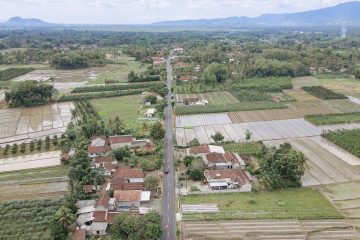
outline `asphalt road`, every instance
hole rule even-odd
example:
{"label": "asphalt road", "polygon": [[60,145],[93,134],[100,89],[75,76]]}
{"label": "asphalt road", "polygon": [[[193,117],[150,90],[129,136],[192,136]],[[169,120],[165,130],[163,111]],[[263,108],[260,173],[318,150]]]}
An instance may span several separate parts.
{"label": "asphalt road", "polygon": [[174,165],[173,142],[173,133],[172,116],[171,93],[171,84],[172,79],[171,72],[170,60],[168,59],[166,64],[167,70],[167,78],[166,85],[167,83],[168,93],[166,98],[167,106],[164,111],[165,115],[164,125],[166,132],[164,142],[165,146],[164,163],[164,168],[169,170],[168,174],[163,173],[163,184],[162,207],[162,221],[164,233],[162,240],[176,240],[176,227],[175,204],[175,172]]}

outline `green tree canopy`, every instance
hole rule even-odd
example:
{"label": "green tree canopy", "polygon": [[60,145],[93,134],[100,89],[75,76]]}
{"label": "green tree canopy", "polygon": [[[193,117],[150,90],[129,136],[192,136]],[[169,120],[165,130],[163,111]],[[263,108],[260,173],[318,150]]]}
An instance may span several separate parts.
{"label": "green tree canopy", "polygon": [[301,187],[301,178],[304,174],[305,168],[305,159],[304,154],[293,149],[289,143],[281,144],[279,148],[273,147],[267,150],[263,158],[260,163],[260,180],[265,187],[271,189],[276,189],[294,187]]}
{"label": "green tree canopy", "polygon": [[53,96],[56,91],[52,85],[47,84],[43,82],[33,81],[24,81],[18,83],[11,87],[10,91],[5,93],[5,99],[7,103],[11,106],[18,107],[27,107],[41,105],[45,104],[52,101]]}

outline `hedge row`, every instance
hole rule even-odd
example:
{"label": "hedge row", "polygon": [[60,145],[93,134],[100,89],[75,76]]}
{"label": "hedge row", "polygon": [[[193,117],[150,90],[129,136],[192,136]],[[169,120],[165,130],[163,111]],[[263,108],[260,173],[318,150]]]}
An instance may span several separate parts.
{"label": "hedge row", "polygon": [[161,87],[161,86],[165,86],[165,83],[161,82],[162,83],[148,83],[128,84],[114,84],[104,85],[92,86],[82,87],[78,87],[72,90],[72,93],[80,93],[97,92],[116,91],[124,90],[137,89],[141,89],[148,88],[156,86]]}
{"label": "hedge row", "polygon": [[120,97],[118,96],[135,95],[140,94],[145,90],[141,89],[137,89],[135,90],[117,91],[97,92],[86,93],[74,94],[69,94],[63,95],[60,97],[58,99],[59,102],[68,101],[73,101],[89,99],[101,98]]}

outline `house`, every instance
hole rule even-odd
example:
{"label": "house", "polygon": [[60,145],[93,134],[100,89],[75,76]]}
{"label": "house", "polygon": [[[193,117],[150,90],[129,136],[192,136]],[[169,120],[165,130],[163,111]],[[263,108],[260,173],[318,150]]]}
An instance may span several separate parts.
{"label": "house", "polygon": [[180,47],[177,47],[173,49],[174,54],[175,53],[182,54],[184,53],[184,49]]}
{"label": "house", "polygon": [[204,174],[208,184],[208,187],[213,190],[218,190],[237,189],[242,192],[251,192],[252,188],[252,178],[250,174],[244,170],[240,169],[227,169],[223,170],[213,170],[205,171]]}
{"label": "house", "polygon": [[95,192],[96,190],[96,189],[95,185],[91,184],[92,185],[83,185],[83,190],[85,194],[90,194]]}
{"label": "house", "polygon": [[61,155],[61,161],[65,162],[69,162],[69,161],[73,156],[74,158],[75,153],[75,149],[71,148],[69,152],[66,152]]}
{"label": "house", "polygon": [[111,146],[114,150],[114,148],[131,147],[132,142],[135,140],[132,135],[122,135],[118,136],[110,136],[109,139]]}
{"label": "house", "polygon": [[151,58],[153,62],[153,66],[158,67],[165,65],[166,61],[163,57],[153,57]]}
{"label": "house", "polygon": [[192,66],[188,63],[182,62],[177,62],[175,65],[176,68],[186,68]]}
{"label": "house", "polygon": [[116,170],[116,166],[118,165],[115,165],[111,162],[103,162],[99,164],[98,168],[103,168],[105,173],[105,176],[111,176]]}
{"label": "house", "polygon": [[183,82],[186,82],[194,80],[195,79],[191,76],[181,76],[179,80]]}
{"label": "house", "polygon": [[207,105],[208,103],[208,101],[206,100],[202,100],[196,97],[189,97],[184,99],[184,104],[187,105]]}
{"label": "house", "polygon": [[153,96],[157,98],[157,100],[163,100],[163,97],[159,94],[155,92],[144,92],[143,91],[142,96]]}
{"label": "house", "polygon": [[109,206],[111,207],[109,203],[111,198],[110,197],[107,193],[104,193],[100,199],[96,200],[95,205],[95,209],[98,210],[108,210]]}
{"label": "house", "polygon": [[114,193],[115,203],[115,207],[117,211],[138,211],[141,203],[147,202],[150,201],[150,197],[151,193],[150,191],[132,190],[115,190]]}
{"label": "house", "polygon": [[111,150],[110,144],[107,136],[96,136],[91,139],[90,147],[89,145],[88,149],[89,157],[93,157],[92,158],[105,155]]}
{"label": "house", "polygon": [[117,161],[115,160],[116,159],[110,156],[106,156],[108,157],[98,157],[93,159],[92,161],[92,165],[96,167],[99,167],[101,163],[111,163],[115,165],[117,164]]}
{"label": "house", "polygon": [[130,183],[143,183],[144,181],[144,173],[142,169],[135,169],[137,168],[131,169],[126,167],[122,167],[118,169],[117,169],[114,175],[113,179],[121,179]]}
{"label": "house", "polygon": [[220,153],[224,154],[225,152],[223,148],[224,147],[212,145],[201,145],[199,146],[192,147],[187,149],[187,155],[200,156],[205,156],[206,154],[215,152],[216,153]]}
{"label": "house", "polygon": [[150,108],[146,110],[148,111],[143,115],[148,118],[152,118],[156,116],[155,115],[156,109],[154,108]]}
{"label": "house", "polygon": [[220,153],[212,152],[214,153],[209,153],[205,155],[206,156],[202,158],[204,159],[206,165],[211,169],[219,169],[217,170],[226,169],[237,169],[241,167],[245,168],[245,163],[237,153],[233,153],[227,152],[223,154],[224,153]]}

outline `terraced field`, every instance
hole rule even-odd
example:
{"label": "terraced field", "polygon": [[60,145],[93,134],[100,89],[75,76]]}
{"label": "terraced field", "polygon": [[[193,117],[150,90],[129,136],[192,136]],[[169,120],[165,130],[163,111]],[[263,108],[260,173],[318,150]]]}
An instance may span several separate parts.
{"label": "terraced field", "polygon": [[320,85],[320,80],[314,77],[297,77],[292,79],[293,88],[296,89],[300,89],[305,86],[315,86]]}
{"label": "terraced field", "polygon": [[188,221],[182,222],[181,226],[183,234],[183,239],[201,240],[208,239],[240,239],[263,240],[267,239],[280,240],[318,240],[343,239],[354,240],[360,238],[360,234],[358,230],[354,228],[352,224],[346,220],[342,219],[316,220],[306,220],[287,219],[283,220],[254,220],[232,221]]}

